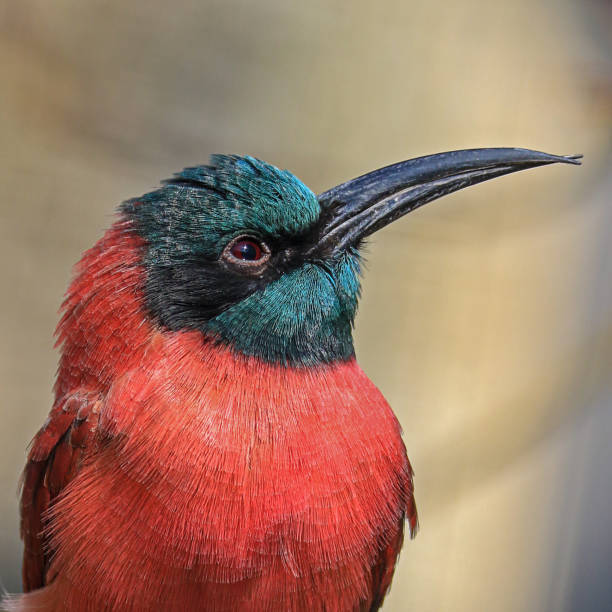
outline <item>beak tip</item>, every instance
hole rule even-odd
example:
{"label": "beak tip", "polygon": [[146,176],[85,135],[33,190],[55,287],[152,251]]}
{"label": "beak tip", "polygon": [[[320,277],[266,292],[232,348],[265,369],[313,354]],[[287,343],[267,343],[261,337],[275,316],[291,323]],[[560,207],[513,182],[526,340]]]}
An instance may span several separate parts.
{"label": "beak tip", "polygon": [[[582,163],[583,154],[563,155],[557,155],[546,153],[541,151],[526,149],[517,148],[513,149],[505,149],[507,151],[513,151],[526,157],[532,156],[533,161],[538,165],[544,165],[547,163],[562,163],[574,165],[581,165]],[[504,149],[497,149],[499,151],[504,151]],[[528,161],[526,158],[524,161]],[[542,163],[536,163],[541,161]]]}
{"label": "beak tip", "polygon": [[563,156],[565,163],[567,163],[575,165],[582,165],[583,154],[574,154],[567,156]]}

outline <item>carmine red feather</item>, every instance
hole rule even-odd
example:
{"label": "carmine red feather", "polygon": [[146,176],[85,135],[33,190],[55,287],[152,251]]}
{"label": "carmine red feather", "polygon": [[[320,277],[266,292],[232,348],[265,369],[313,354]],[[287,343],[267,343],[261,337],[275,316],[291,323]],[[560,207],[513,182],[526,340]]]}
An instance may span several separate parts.
{"label": "carmine red feather", "polygon": [[66,299],[58,333],[63,350],[56,388],[56,403],[47,422],[35,438],[25,471],[22,501],[22,534],[25,542],[24,585],[32,592],[13,601],[13,610],[209,610],[298,611],[378,609],[388,588],[402,540],[405,515],[412,533],[416,530],[416,513],[412,492],[412,474],[396,419],[385,400],[354,360],[312,367],[289,368],[242,356],[203,338],[201,332],[162,332],[151,323],[143,308],[140,242],[120,221],[83,257]]}

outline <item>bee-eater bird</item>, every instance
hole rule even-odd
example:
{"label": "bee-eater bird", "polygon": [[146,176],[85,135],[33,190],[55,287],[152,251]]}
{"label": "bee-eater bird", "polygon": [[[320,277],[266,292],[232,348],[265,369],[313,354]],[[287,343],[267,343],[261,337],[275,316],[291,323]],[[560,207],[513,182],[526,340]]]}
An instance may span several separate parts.
{"label": "bee-eater bird", "polygon": [[210,165],[187,168],[152,192],[121,205],[117,221],[80,261],[63,304],[57,335],[61,352],[53,410],[32,443],[24,473],[21,506],[21,533],[24,541],[23,582],[25,592],[4,602],[12,610],[63,611],[329,611],[378,610],[389,587],[407,520],[410,536],[418,528],[411,470],[397,420],[383,396],[355,362],[352,331],[360,289],[360,250],[367,236],[418,207],[456,190],[516,171],[557,162],[577,164],[580,156],[561,157],[523,149],[500,148],[455,151],[404,161],[356,178],[317,196],[293,175],[251,157],[213,155]]}

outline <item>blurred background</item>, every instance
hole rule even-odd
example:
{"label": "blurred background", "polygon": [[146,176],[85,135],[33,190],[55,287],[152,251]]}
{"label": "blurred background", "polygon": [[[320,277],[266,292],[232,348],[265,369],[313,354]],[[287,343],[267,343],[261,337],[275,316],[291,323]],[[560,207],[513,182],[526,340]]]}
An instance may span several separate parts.
{"label": "blurred background", "polygon": [[612,103],[611,4],[604,0],[467,0],[444,3],[415,0],[297,2],[284,0],[162,1],[5,0],[0,5],[0,261],[3,311],[0,320],[0,486],[0,577],[6,590],[20,590],[20,549],[16,487],[28,442],[47,416],[56,364],[52,333],[72,265],[109,225],[117,203],[151,189],[183,166],[206,162],[212,152],[249,153],[294,172],[316,192],[380,166],[427,153],[482,146],[522,146],[560,154],[585,153],[584,167],[547,167],[499,179],[440,200],[380,232],[371,240],[356,336],[358,359],[397,411],[414,468],[421,529],[417,539],[406,542],[385,611],[595,611],[612,609],[612,201],[611,152]]}

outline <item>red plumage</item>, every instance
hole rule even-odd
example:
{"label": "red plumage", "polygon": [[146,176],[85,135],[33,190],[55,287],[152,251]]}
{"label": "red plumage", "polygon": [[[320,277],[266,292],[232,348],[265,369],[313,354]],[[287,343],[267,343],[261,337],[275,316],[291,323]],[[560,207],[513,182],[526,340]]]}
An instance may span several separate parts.
{"label": "red plumage", "polygon": [[15,610],[234,610],[376,610],[388,588],[402,539],[404,517],[408,517],[411,534],[417,529],[411,471],[396,419],[385,399],[353,360],[327,365],[290,368],[243,356],[204,338],[200,331],[164,332],[152,324],[144,309],[140,241],[120,221],[82,259],[64,305],[58,336],[63,350],[56,387],[56,402],[47,422],[35,438],[25,471],[22,501],[22,534],[25,544],[23,576],[25,589],[33,592],[13,601]]}

